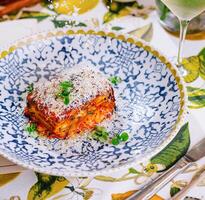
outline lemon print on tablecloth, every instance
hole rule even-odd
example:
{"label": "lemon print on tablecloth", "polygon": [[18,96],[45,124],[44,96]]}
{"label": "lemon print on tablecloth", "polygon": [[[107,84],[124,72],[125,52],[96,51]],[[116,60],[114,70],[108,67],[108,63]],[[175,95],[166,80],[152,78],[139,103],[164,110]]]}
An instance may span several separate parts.
{"label": "lemon print on tablecloth", "polygon": [[186,83],[190,83],[194,81],[199,77],[200,61],[198,56],[192,56],[188,58],[184,58],[182,62],[182,64],[187,73],[187,74],[188,75],[184,76],[184,80]]}
{"label": "lemon print on tablecloth", "polygon": [[91,10],[98,4],[99,0],[54,0],[53,4],[54,8],[55,11],[60,14],[66,14],[70,15],[74,13],[75,12],[79,14],[82,14],[90,10]]}
{"label": "lemon print on tablecloth", "polygon": [[45,174],[39,173],[35,173],[37,177],[37,181],[30,189],[28,193],[27,200],[42,200],[47,199],[51,197],[59,192],[65,188],[69,183],[69,182],[66,178],[57,176],[53,176]]}
{"label": "lemon print on tablecloth", "polygon": [[182,64],[187,73],[186,77],[185,75],[184,78],[185,82],[190,83],[194,81],[198,78],[200,77],[201,78],[204,80],[205,80],[205,48],[203,48],[199,53],[198,55],[189,57],[182,60]]}

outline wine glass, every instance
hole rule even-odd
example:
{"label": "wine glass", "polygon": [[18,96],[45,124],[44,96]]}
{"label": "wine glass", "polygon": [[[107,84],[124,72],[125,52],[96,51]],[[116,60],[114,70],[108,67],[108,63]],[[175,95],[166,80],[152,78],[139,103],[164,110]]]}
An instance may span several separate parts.
{"label": "wine glass", "polygon": [[180,67],[182,60],[182,55],[183,45],[185,38],[189,22],[195,17],[200,14],[205,10],[205,0],[161,0],[173,13],[179,19],[180,25],[180,38],[178,50],[177,61],[177,65]]}

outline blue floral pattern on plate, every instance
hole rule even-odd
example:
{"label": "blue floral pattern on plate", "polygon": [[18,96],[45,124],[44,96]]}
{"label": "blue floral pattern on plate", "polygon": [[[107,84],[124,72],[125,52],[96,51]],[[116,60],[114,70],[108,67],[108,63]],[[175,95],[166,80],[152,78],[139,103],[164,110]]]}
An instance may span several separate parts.
{"label": "blue floral pattern on plate", "polygon": [[[172,73],[161,60],[145,49],[134,44],[114,38],[106,36],[83,34],[73,34],[69,35],[55,36],[42,40],[34,41],[27,45],[18,48],[14,51],[0,60],[0,149],[3,155],[27,167],[37,170],[58,175],[87,174],[115,168],[140,160],[159,148],[170,136],[171,131],[175,128],[181,108],[182,99],[177,81]],[[34,83],[42,79],[47,80],[51,79],[64,69],[75,66],[77,64],[90,66],[95,68],[108,77],[115,76],[119,77],[123,80],[118,85],[113,86],[116,100],[116,113],[111,120],[103,124],[109,131],[111,135],[124,131],[128,132],[130,136],[129,141],[118,146],[114,146],[108,143],[104,144],[84,137],[71,141],[65,141],[54,139],[50,140],[40,137],[34,138],[30,136],[24,131],[27,120],[23,114],[23,110],[26,104],[26,88],[30,83]]]}

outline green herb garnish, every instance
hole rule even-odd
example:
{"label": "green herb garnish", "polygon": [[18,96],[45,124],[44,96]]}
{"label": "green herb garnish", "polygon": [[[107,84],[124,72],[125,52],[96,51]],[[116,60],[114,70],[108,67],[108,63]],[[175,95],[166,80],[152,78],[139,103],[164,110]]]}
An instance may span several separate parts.
{"label": "green herb garnish", "polygon": [[[91,133],[91,138],[92,138],[101,142],[104,142],[108,140],[109,138],[109,134],[105,128],[105,127],[100,126],[96,126],[94,130]],[[115,135],[113,138],[112,137],[110,142],[114,145],[117,145],[128,140],[129,138],[129,136],[127,132],[123,132],[120,134],[115,134]]]}
{"label": "green herb garnish", "polygon": [[99,126],[98,125],[95,129],[97,130],[95,131],[102,132],[106,132],[106,131],[105,127]]}
{"label": "green herb garnish", "polygon": [[128,140],[129,138],[129,136],[127,132],[122,132],[120,135],[120,140],[124,142]]}
{"label": "green herb garnish", "polygon": [[28,84],[27,91],[27,92],[31,93],[32,92],[34,88],[34,84],[32,82],[29,86]]}
{"label": "green herb garnish", "polygon": [[73,83],[69,81],[65,81],[60,83],[60,87],[65,90],[72,88],[73,88]]}
{"label": "green herb garnish", "polygon": [[25,130],[29,133],[35,132],[37,129],[37,127],[35,123],[30,123],[26,126]]}
{"label": "green herb garnish", "polygon": [[114,138],[113,136],[111,143],[112,142],[113,145],[117,145],[121,143],[122,142],[124,142],[128,140],[129,138],[129,137],[128,133],[124,132],[120,133],[122,134],[116,134]]}
{"label": "green herb garnish", "polygon": [[96,129],[92,131],[92,135],[91,136],[92,138],[102,142],[104,142],[108,140],[108,135],[109,135],[105,128],[103,127],[98,126],[95,128]]}
{"label": "green herb garnish", "polygon": [[59,87],[60,85],[60,90],[58,94],[57,93],[57,97],[60,97],[63,101],[65,105],[68,105],[70,102],[70,93],[73,88],[74,87],[72,82],[68,81],[62,81],[64,82],[60,82]]}
{"label": "green herb garnish", "polygon": [[119,84],[122,80],[121,78],[116,76],[113,76],[107,79],[111,82],[111,83],[115,85]]}
{"label": "green herb garnish", "polygon": [[112,144],[114,145],[118,145],[120,143],[120,139],[119,141],[118,137],[113,137],[112,140]]}
{"label": "green herb garnish", "polygon": [[69,104],[70,100],[69,101],[69,96],[65,96],[64,99],[64,104],[67,105]]}

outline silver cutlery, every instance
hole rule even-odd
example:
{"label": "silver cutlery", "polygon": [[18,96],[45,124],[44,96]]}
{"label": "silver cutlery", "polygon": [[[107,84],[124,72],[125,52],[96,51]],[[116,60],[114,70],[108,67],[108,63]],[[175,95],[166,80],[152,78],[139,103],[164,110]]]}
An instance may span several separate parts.
{"label": "silver cutlery", "polygon": [[182,172],[187,168],[200,159],[205,156],[205,138],[204,138],[193,147],[192,148],[187,154],[178,161],[175,165],[165,172],[164,172],[148,184],[146,185],[127,199],[128,200],[148,200],[169,182],[177,175]]}
{"label": "silver cutlery", "polygon": [[18,165],[17,165],[14,163],[8,160],[3,157],[0,156],[0,174],[14,173],[24,171],[22,170],[26,170],[26,169]]}
{"label": "silver cutlery", "polygon": [[199,182],[202,177],[204,177],[205,173],[205,166],[202,166],[200,170],[196,172],[196,173],[188,184],[187,186],[186,186],[179,192],[171,198],[168,200],[179,200],[183,198],[189,190]]}
{"label": "silver cutlery", "polygon": [[26,170],[26,169],[20,166],[13,164],[8,165],[0,166],[0,174],[4,174],[13,173],[21,172],[25,170]]}

